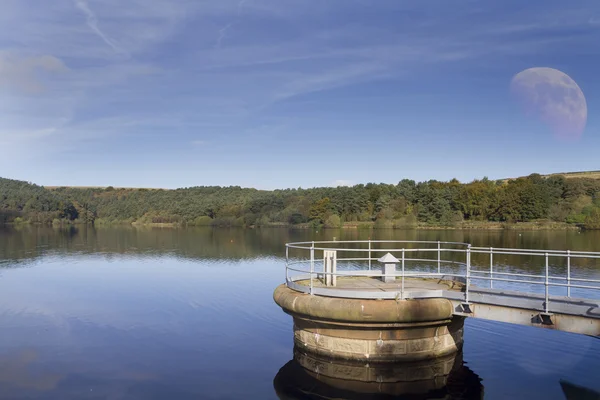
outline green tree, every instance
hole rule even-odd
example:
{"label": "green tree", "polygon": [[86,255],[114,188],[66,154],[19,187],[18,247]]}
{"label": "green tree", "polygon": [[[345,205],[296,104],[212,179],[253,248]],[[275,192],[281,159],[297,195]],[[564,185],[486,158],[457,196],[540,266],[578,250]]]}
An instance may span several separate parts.
{"label": "green tree", "polygon": [[595,207],[591,212],[589,216],[586,217],[584,227],[587,229],[592,229],[596,230],[600,229],[600,208]]}
{"label": "green tree", "polygon": [[340,228],[342,224],[341,225],[341,220],[339,216],[337,214],[333,214],[326,218],[325,225],[324,223],[325,228]]}
{"label": "green tree", "polygon": [[326,214],[328,213],[330,205],[330,199],[327,197],[324,198],[319,200],[310,208],[309,212],[309,216],[310,220],[316,220],[323,224],[326,218]]}

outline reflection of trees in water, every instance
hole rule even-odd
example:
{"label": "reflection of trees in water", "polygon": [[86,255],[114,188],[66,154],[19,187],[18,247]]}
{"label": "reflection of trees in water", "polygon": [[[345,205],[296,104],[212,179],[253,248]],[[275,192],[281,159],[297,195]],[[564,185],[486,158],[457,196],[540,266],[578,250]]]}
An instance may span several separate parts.
{"label": "reflection of trees in water", "polygon": [[[44,255],[87,254],[91,253],[133,255],[172,256],[193,259],[215,259],[238,260],[272,256],[281,257],[285,255],[284,243],[293,241],[330,240],[418,240],[466,242],[476,246],[487,246],[511,248],[537,248],[583,250],[589,251],[598,250],[597,244],[600,240],[600,232],[548,231],[519,232],[515,231],[490,231],[376,230],[351,229],[335,230],[292,230],[284,228],[241,229],[211,228],[165,228],[124,226],[96,228],[82,225],[65,228],[54,228],[38,226],[24,226],[17,228],[0,228],[0,260],[10,260],[11,265],[23,261],[34,259]],[[535,258],[519,256],[495,256],[495,264],[542,270],[544,263],[543,257]],[[474,265],[489,266],[489,256],[485,254],[473,254],[472,261]],[[600,266],[600,260],[573,260],[572,266]],[[464,262],[464,254],[448,253],[442,258]],[[566,259],[556,259],[551,263],[554,268],[566,268]],[[435,253],[417,255],[421,258],[436,258]],[[384,245],[373,245],[374,249]]]}
{"label": "reflection of trees in water", "polygon": [[294,358],[281,368],[274,380],[275,391],[280,399],[390,399],[400,397],[410,399],[483,399],[483,388],[480,378],[463,364],[462,353],[446,357],[414,363],[390,364],[361,364],[312,356],[295,349]]}

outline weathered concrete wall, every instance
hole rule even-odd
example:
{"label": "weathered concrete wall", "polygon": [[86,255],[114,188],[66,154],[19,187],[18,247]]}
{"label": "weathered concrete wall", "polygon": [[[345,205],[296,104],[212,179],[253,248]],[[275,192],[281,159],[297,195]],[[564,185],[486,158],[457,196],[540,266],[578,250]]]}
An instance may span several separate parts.
{"label": "weathered concrete wall", "polygon": [[341,359],[380,362],[413,361],[431,359],[456,353],[462,347],[464,318],[453,316],[453,307],[451,301],[444,299],[381,300],[369,300],[334,298],[302,294],[282,285],[275,290],[274,300],[283,310],[294,318],[294,337],[296,345],[304,351],[323,356]]}

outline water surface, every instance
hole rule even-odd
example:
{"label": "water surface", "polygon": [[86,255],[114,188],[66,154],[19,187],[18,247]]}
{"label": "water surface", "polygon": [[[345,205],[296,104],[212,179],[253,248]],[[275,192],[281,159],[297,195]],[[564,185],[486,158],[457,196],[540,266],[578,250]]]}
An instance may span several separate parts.
{"label": "water surface", "polygon": [[[393,398],[374,393],[353,397],[351,381],[324,381],[307,375],[294,357],[292,322],[272,301],[272,290],[284,280],[284,244],[289,241],[343,239],[447,240],[471,243],[475,246],[542,248],[600,251],[600,232],[432,231],[290,231],[286,229],[233,230],[223,229],[81,228],[63,229],[26,227],[22,229],[0,228],[0,399],[235,399],[312,398]],[[465,348],[454,361],[449,383],[417,398],[524,398],[565,399],[564,390],[600,392],[600,339],[548,330],[476,320],[465,321]],[[519,263],[519,268],[539,272],[540,263],[523,260],[506,260],[504,264]],[[600,276],[596,263],[577,266],[585,276]]]}

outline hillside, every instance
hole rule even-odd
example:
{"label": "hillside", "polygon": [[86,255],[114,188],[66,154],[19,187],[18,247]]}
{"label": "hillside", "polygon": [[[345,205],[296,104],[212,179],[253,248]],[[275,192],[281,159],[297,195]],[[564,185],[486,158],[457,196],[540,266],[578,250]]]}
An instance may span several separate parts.
{"label": "hillside", "polygon": [[545,177],[538,174],[505,181],[478,180],[464,184],[454,180],[448,182],[403,180],[396,184],[362,184],[351,187],[328,187],[309,189],[291,189],[268,191],[236,187],[195,187],[172,190],[68,187],[48,188],[25,182],[0,178],[0,223],[92,223],[96,224],[115,223],[235,226],[260,226],[273,225],[338,227],[345,223],[357,226],[373,224],[377,227],[457,226],[467,222],[523,222],[543,220],[600,228],[600,180],[589,177],[590,173],[584,177],[552,175]]}
{"label": "hillside", "polygon": [[544,177],[559,176],[563,176],[568,179],[579,178],[600,179],[600,171],[584,171],[580,172],[576,172],[556,173],[547,175],[543,175]]}
{"label": "hillside", "polygon": [[[596,179],[596,180],[600,179],[600,170],[598,171],[590,171],[568,172],[562,172],[546,174],[540,175],[544,178],[556,177],[561,176],[567,179],[581,178],[586,179]],[[507,182],[511,180],[522,178],[527,178],[525,177],[520,177],[518,178],[508,178],[500,179],[500,181]]]}

